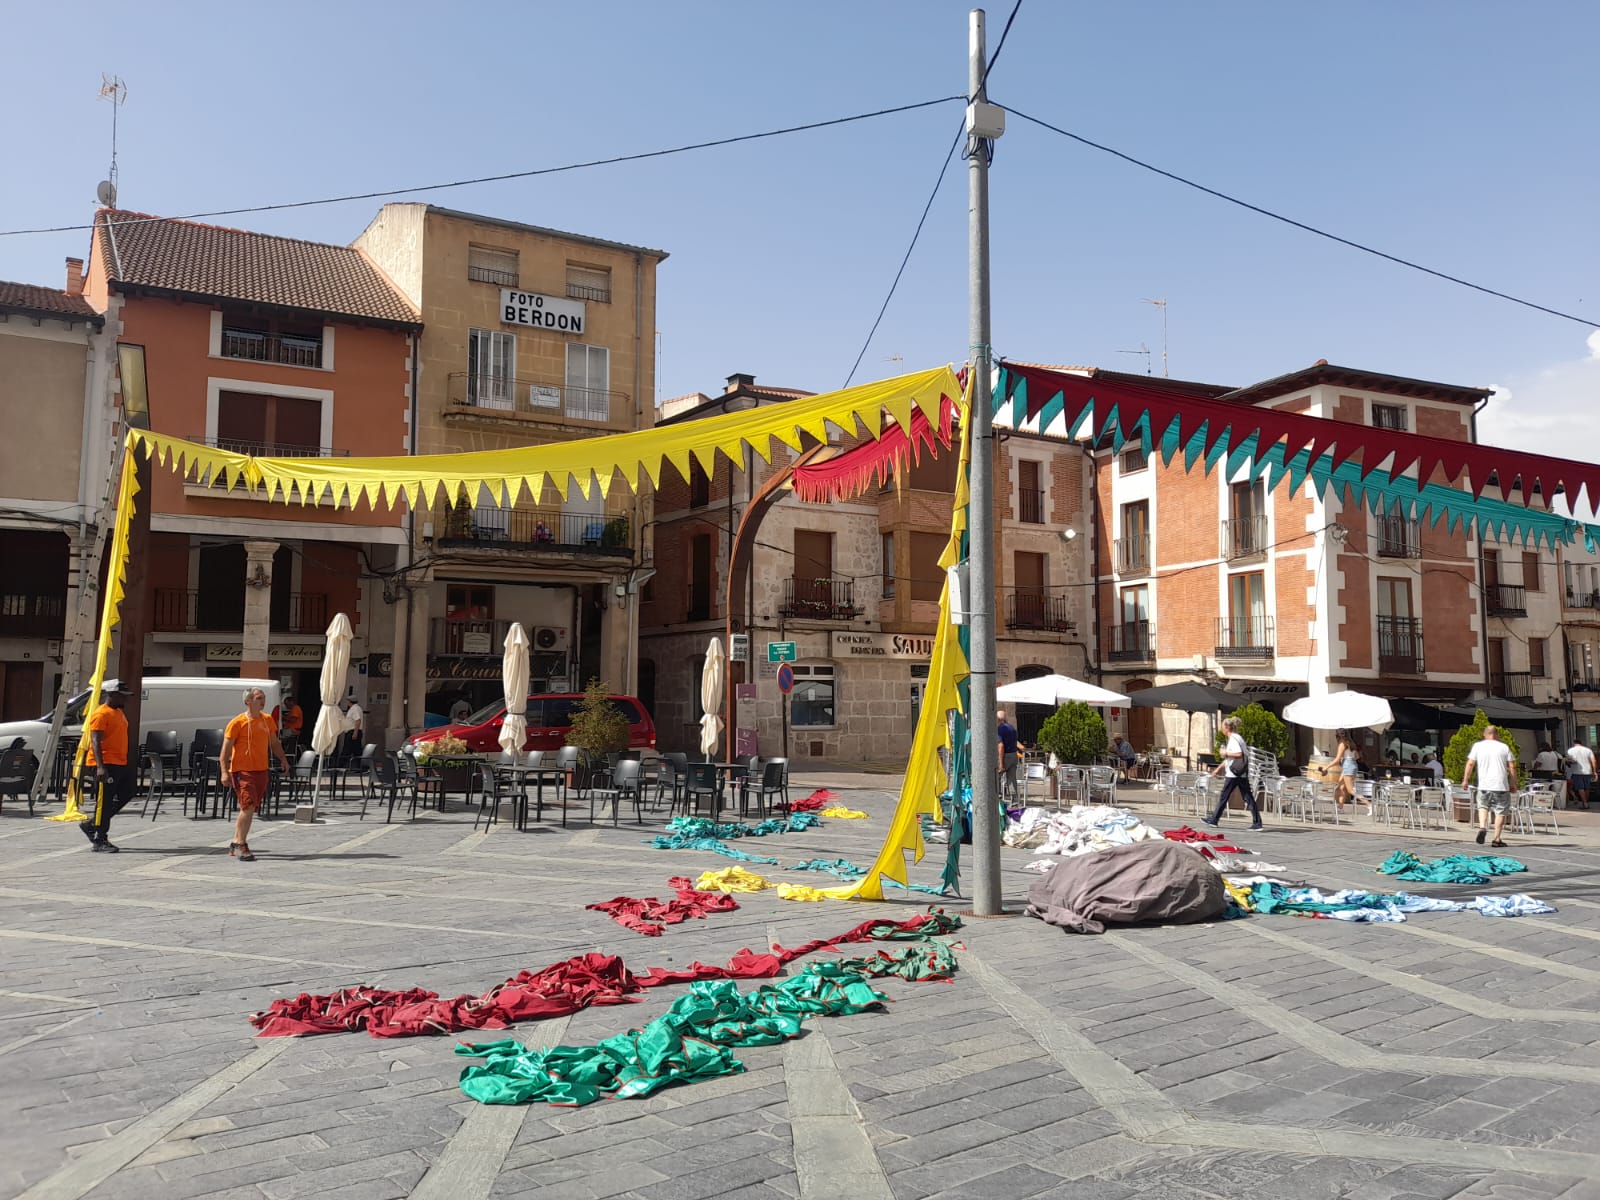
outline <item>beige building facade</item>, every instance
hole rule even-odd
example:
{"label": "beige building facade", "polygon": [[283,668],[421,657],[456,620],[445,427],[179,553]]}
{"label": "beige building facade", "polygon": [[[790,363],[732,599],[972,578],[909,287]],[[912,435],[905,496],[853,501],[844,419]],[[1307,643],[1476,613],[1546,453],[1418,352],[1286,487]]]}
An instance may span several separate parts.
{"label": "beige building facade", "polygon": [[[421,204],[387,204],[354,243],[383,269],[420,311],[424,328],[416,363],[410,450],[422,454],[496,450],[569,441],[648,428],[654,421],[656,271],[666,252]],[[508,508],[487,494],[457,496],[454,504],[412,514],[410,561],[395,578],[392,627],[380,634],[369,664],[372,685],[393,691],[389,722],[393,737],[424,727],[427,712],[444,714],[462,697],[475,707],[498,696],[503,636],[513,621],[522,623],[531,637],[533,690],[579,691],[591,677],[626,695],[637,691],[638,594],[650,571],[650,497],[617,485],[605,499],[596,490],[516,496]]]}
{"label": "beige building facade", "polygon": [[0,281],[0,414],[12,435],[0,442],[0,709],[0,720],[33,719],[49,708],[60,685],[75,686],[85,638],[92,645],[93,621],[84,624],[74,645],[64,644],[82,589],[91,585],[88,558],[113,462],[115,348],[102,319],[83,297],[83,261],[69,258],[64,289]]}

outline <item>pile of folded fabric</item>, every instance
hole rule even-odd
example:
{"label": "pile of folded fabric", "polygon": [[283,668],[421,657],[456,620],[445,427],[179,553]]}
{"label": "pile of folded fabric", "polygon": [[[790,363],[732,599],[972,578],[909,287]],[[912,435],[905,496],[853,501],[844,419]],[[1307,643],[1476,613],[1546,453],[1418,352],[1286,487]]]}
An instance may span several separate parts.
{"label": "pile of folded fabric", "polygon": [[1024,809],[1016,819],[1009,821],[1003,837],[1005,844],[1015,847],[1032,847],[1038,855],[1071,856],[1147,840],[1159,840],[1161,835],[1127,809],[1103,805],[1091,806],[1076,805],[1066,811],[1033,807]]}

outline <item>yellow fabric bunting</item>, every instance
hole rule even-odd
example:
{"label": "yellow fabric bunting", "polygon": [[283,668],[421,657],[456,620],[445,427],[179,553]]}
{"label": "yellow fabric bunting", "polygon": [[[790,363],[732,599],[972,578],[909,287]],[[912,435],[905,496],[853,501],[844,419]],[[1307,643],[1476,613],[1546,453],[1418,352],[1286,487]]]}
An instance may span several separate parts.
{"label": "yellow fabric bunting", "polygon": [[779,883],[777,887],[777,893],[780,899],[793,901],[812,902],[821,902],[830,898],[830,889],[819,889],[808,885],[787,883]]}
{"label": "yellow fabric bunting", "polygon": [[772,881],[737,866],[731,866],[721,870],[703,872],[694,884],[695,890],[705,892],[718,891],[724,894],[760,892],[776,886]]}
{"label": "yellow fabric bunting", "polygon": [[862,811],[850,809],[842,805],[836,805],[820,811],[818,816],[851,820],[862,820],[868,818],[868,814]]}

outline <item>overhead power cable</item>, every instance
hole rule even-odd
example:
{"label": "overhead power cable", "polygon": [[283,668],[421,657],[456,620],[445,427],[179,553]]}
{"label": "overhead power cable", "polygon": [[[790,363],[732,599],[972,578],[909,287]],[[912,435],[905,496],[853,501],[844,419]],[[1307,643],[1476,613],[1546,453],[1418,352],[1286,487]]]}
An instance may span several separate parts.
{"label": "overhead power cable", "polygon": [[[361,200],[378,199],[557,174],[595,167],[640,161],[858,122],[964,100],[965,95],[953,95],[848,116],[650,151],[446,182],[356,193],[324,198],[214,210],[177,216],[152,217],[148,220],[191,220],[302,208]],[[26,229],[0,230],[1,237],[91,230],[90,223]],[[135,220],[117,222],[122,225],[139,223]]]}
{"label": "overhead power cable", "polygon": [[[916,225],[910,242],[861,349],[843,385],[849,387],[880,325],[917,244],[932,206],[941,188],[951,162],[965,132],[965,115],[948,150],[933,188]],[[1016,0],[994,51],[985,67],[983,78],[985,84],[1003,48],[1023,0]]]}
{"label": "overhead power cable", "polygon": [[1457,285],[1537,311],[1593,328],[1600,328],[1600,321],[1575,315],[1503,292],[1421,264],[1319,228],[1215,189],[1013,108],[1007,108],[1013,115],[1064,137],[1231,204],[1336,243]]}

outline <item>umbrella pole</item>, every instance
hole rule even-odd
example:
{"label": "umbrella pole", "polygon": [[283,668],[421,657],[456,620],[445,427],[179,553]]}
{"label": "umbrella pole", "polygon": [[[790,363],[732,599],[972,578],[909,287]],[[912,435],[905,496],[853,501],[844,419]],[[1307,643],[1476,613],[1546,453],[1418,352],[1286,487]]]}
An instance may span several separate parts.
{"label": "umbrella pole", "polygon": [[315,765],[313,783],[313,794],[309,820],[314,824],[318,819],[318,809],[320,793],[321,771],[323,756],[319,751]]}

